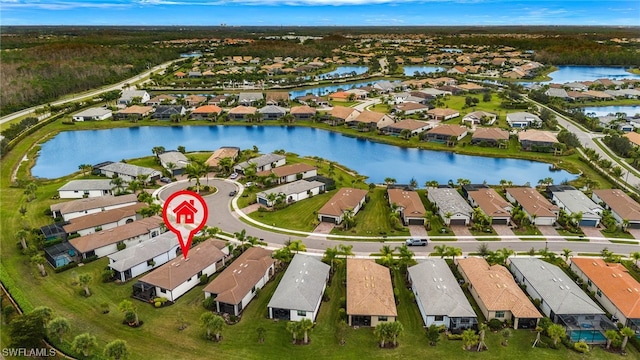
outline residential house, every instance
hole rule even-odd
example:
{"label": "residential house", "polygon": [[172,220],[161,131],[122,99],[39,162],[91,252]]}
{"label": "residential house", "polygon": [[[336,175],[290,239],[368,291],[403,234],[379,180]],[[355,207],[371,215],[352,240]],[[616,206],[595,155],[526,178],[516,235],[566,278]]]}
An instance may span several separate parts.
{"label": "residential house", "polygon": [[301,106],[295,106],[291,108],[290,112],[293,117],[297,120],[306,120],[313,119],[316,113],[316,109],[312,107],[305,105]]}
{"label": "residential house", "polygon": [[189,95],[184,98],[184,100],[187,106],[192,107],[198,106],[202,104],[207,101],[207,97],[206,96],[196,95]]}
{"label": "residential house", "polygon": [[548,187],[547,191],[551,191],[553,201],[561,209],[562,209],[570,215],[578,213],[582,214],[578,225],[583,226],[598,227],[603,209],[602,207],[594,202],[582,192],[572,187],[568,187],[567,189],[558,187]]}
{"label": "residential house", "polygon": [[363,259],[347,258],[346,311],[349,326],[357,326],[376,327],[377,324],[384,322],[396,322],[397,312],[392,283],[390,273],[388,268],[378,264],[373,259]]}
{"label": "residential house", "polygon": [[112,111],[104,107],[93,107],[77,113],[72,116],[73,121],[92,121],[105,120],[111,118],[113,115]]}
{"label": "residential house", "polygon": [[323,297],[329,276],[330,266],[322,262],[319,257],[300,254],[296,254],[288,265],[287,269],[270,300],[267,306],[270,319],[275,319],[297,321],[305,318],[315,322]]}
{"label": "residential house", "polygon": [[406,115],[410,115],[418,113],[425,113],[429,110],[429,106],[420,103],[408,102],[398,104],[392,107],[391,112],[396,114],[402,112]]}
{"label": "residential house", "polygon": [[327,100],[325,98],[317,96],[312,94],[307,94],[309,95],[300,96],[295,99],[303,105],[307,105],[314,104],[317,106],[328,106],[329,104]]}
{"label": "residential house", "polygon": [[170,120],[174,117],[178,117],[180,119],[186,115],[187,111],[185,107],[181,105],[160,105],[156,107],[155,111],[152,116],[154,119],[163,120]]}
{"label": "residential house", "polygon": [[216,95],[208,101],[208,105],[224,106],[228,105],[233,102],[233,98],[226,95]]}
{"label": "residential house", "polygon": [[258,247],[251,247],[241,255],[210,283],[204,289],[205,299],[214,296],[217,312],[238,316],[246,307],[256,294],[256,292],[264,286],[274,274],[275,268],[275,261],[271,258],[272,251]]}
{"label": "residential house", "polygon": [[253,106],[264,100],[263,93],[258,93],[250,92],[248,93],[239,93],[238,98],[238,104],[246,106]]}
{"label": "residential house", "polygon": [[367,194],[366,190],[351,188],[341,188],[333,196],[318,212],[318,219],[322,222],[330,222],[336,224],[342,223],[346,212],[350,211],[351,216],[355,216],[365,203]]}
{"label": "residential house", "polygon": [[208,240],[193,246],[189,251],[186,259],[181,254],[139,279],[137,283],[133,285],[133,297],[147,302],[156,297],[163,297],[174,303],[181,296],[201,283],[200,279],[203,275],[211,276],[221,268],[223,268],[229,257],[227,242],[216,240]]}
{"label": "residential house", "polygon": [[220,160],[224,158],[231,158],[234,162],[238,157],[240,153],[240,147],[221,147],[213,152],[211,156],[206,160],[206,164],[211,168],[217,168]]}
{"label": "residential house", "polygon": [[188,77],[191,78],[198,78],[202,77],[202,73],[199,71],[189,71],[188,73]]}
{"label": "residential house", "polygon": [[477,326],[477,316],[444,259],[429,259],[419,261],[418,265],[412,266],[408,269],[408,278],[424,323],[426,327],[433,325],[444,326],[446,330],[459,332]]}
{"label": "residential house", "polygon": [[395,207],[395,211],[399,213],[403,224],[408,225],[425,225],[425,220],[426,210],[417,192],[394,188],[394,189],[387,189],[388,199],[392,209]]}
{"label": "residential house", "polygon": [[239,105],[239,106],[233,108],[228,111],[228,116],[230,120],[245,120],[245,121],[250,119],[250,116],[256,114],[257,110],[257,108],[250,106]]}
{"label": "residential house", "polygon": [[259,109],[258,110],[259,113],[262,114],[264,120],[276,120],[280,119],[286,115],[287,111],[288,110],[284,108],[279,106],[273,105],[268,105]]}
{"label": "residential house", "polygon": [[222,112],[222,110],[219,106],[215,105],[205,105],[197,108],[191,113],[189,118],[195,120],[211,120],[215,121]]}
{"label": "residential house", "polygon": [[606,311],[612,315],[612,320],[631,328],[636,332],[636,336],[640,335],[640,283],[630,274],[623,264],[617,263],[606,263],[602,258],[586,258],[572,257],[570,260],[570,267],[587,286],[586,290],[595,293],[595,298]]}
{"label": "residential house", "polygon": [[455,66],[446,71],[448,74],[461,75],[463,75],[467,73],[467,71],[464,67],[460,66]]}
{"label": "residential house", "polygon": [[62,199],[96,197],[108,195],[113,195],[113,185],[109,179],[101,179],[97,180],[71,180],[57,190],[60,198]]}
{"label": "residential house", "polygon": [[115,115],[116,119],[125,120],[134,119],[139,120],[146,117],[151,115],[154,111],[154,108],[150,106],[133,105],[118,111]]}
{"label": "residential house", "polygon": [[475,111],[465,115],[462,119],[462,123],[468,123],[472,125],[490,125],[494,124],[497,119],[497,115],[489,112],[481,111]]}
{"label": "residential house", "polygon": [[630,132],[623,134],[624,138],[625,137],[635,146],[640,146],[640,133]]}
{"label": "residential house", "polygon": [[559,143],[557,136],[554,132],[538,130],[529,129],[531,130],[522,131],[518,132],[518,139],[521,145],[522,149],[529,151],[537,151],[548,152],[553,150],[555,144]]}
{"label": "residential house", "polygon": [[161,230],[164,225],[162,217],[156,216],[148,217],[121,226],[79,237],[69,240],[69,242],[76,250],[78,254],[82,259],[86,259],[95,256],[99,258],[109,255],[118,251],[120,246],[133,246],[157,236],[161,234]]}
{"label": "residential house", "polygon": [[148,181],[152,182],[160,179],[161,175],[161,172],[151,168],[148,168],[130,164],[118,162],[112,162],[95,168],[100,174],[109,178],[118,177],[122,178],[126,182],[137,180],[139,176],[146,176]]}
{"label": "residential house", "polygon": [[402,86],[403,85],[399,82],[392,82],[385,80],[381,81],[378,81],[372,85],[373,89],[380,93],[389,93],[393,92],[397,88]]}
{"label": "residential house", "polygon": [[494,265],[490,266],[484,258],[474,257],[457,259],[457,267],[464,280],[469,284],[468,289],[487,321],[496,318],[501,321],[510,321],[515,329],[535,329],[542,316],[513,278],[508,269],[501,265]]}
{"label": "residential house", "polygon": [[564,88],[550,88],[544,92],[546,96],[558,98],[565,100],[572,100],[572,99]]}
{"label": "residential house", "polygon": [[487,188],[468,192],[469,200],[472,206],[480,208],[484,214],[490,218],[492,224],[509,225],[511,218],[512,205],[503,198],[492,188]]}
{"label": "residential house", "polygon": [[70,235],[76,234],[83,236],[124,225],[143,218],[138,211],[148,205],[144,203],[135,203],[135,204],[93,213],[86,215],[73,218],[69,220],[67,224],[63,225],[64,233]]}
{"label": "residential house", "polygon": [[272,91],[266,93],[266,105],[283,106],[284,106],[288,105],[289,101],[289,93],[285,91],[281,92]]}
{"label": "residential house", "polygon": [[640,205],[623,191],[619,189],[594,189],[592,195],[592,200],[599,204],[604,204],[605,208],[610,210],[617,223],[624,227],[636,229],[640,228]]}
{"label": "residential house", "polygon": [[174,176],[183,174],[186,167],[189,163],[189,161],[186,156],[182,153],[178,151],[172,150],[174,151],[167,151],[158,155],[161,164],[164,168],[168,170],[172,177]]}
{"label": "residential house", "polygon": [[442,218],[447,226],[456,225],[468,225],[472,218],[473,210],[469,204],[465,200],[454,188],[434,188],[428,190],[428,200],[437,207],[439,216]]}
{"label": "residential house", "polygon": [[424,140],[434,142],[449,142],[453,139],[458,141],[465,137],[468,133],[468,128],[464,126],[446,124],[442,124],[431,129],[425,132],[424,136]]}
{"label": "residential house", "polygon": [[363,100],[367,98],[369,94],[369,91],[366,90],[361,88],[354,88],[356,89],[351,89],[346,91],[346,93],[355,95],[354,96],[354,99],[357,100]]}
{"label": "residential house", "polygon": [[141,104],[145,104],[150,98],[150,94],[143,90],[125,90],[121,92],[121,96],[118,100],[118,105],[127,105],[131,104],[135,100],[139,100],[138,102]]}
{"label": "residential house", "polygon": [[539,127],[542,123],[542,121],[537,115],[526,112],[518,112],[514,113],[510,113],[506,115],[506,119],[510,127],[518,128],[533,127]]}
{"label": "residential house", "polygon": [[488,145],[497,146],[501,144],[507,145],[509,138],[509,132],[505,130],[499,128],[491,127],[478,127],[473,133],[471,143],[475,145],[488,144]]}
{"label": "residential house", "polygon": [[390,135],[399,136],[405,129],[409,131],[411,136],[417,135],[431,128],[433,126],[426,122],[409,119],[405,119],[392,124],[386,126],[381,129],[385,134]]}
{"label": "residential house", "polygon": [[176,235],[170,231],[162,234],[151,239],[127,248],[112,254],[108,255],[109,261],[109,266],[115,273],[115,278],[122,282],[125,282],[155,268],[160,266],[177,257],[180,252],[180,245]]}
{"label": "residential house", "polygon": [[539,307],[544,315],[548,317],[555,323],[561,324],[566,330],[567,335],[574,342],[581,340],[591,344],[607,342],[604,334],[607,330],[616,329],[615,325],[607,318],[605,312],[559,267],[540,259],[531,257],[523,258],[514,257],[509,259],[509,267],[514,276],[517,283],[522,285],[527,294],[533,299],[538,299],[540,303]]}
{"label": "residential house", "polygon": [[[457,85],[457,87],[465,91],[472,93],[476,93],[485,91],[488,90],[484,87],[475,83],[464,83],[466,84],[461,84]],[[480,68],[474,67],[473,68],[474,70],[478,70]],[[473,67],[470,66],[466,69],[468,70]]]}
{"label": "residential house", "polygon": [[173,96],[164,94],[162,94],[151,98],[148,102],[147,100],[146,104],[151,106],[166,105],[175,104],[177,100],[177,98]]}
{"label": "residential house", "polygon": [[263,191],[256,194],[257,203],[269,207],[273,206],[278,197],[281,197],[283,202],[290,203],[302,200],[321,193],[325,191],[325,185],[323,182],[312,180],[313,181],[301,180],[296,181]]}
{"label": "residential house", "polygon": [[421,93],[431,97],[437,97],[447,95],[451,95],[451,92],[437,89],[435,88],[424,88],[417,91]]}
{"label": "residential house", "polygon": [[50,206],[53,218],[62,217],[64,221],[70,221],[71,219],[86,215],[122,207],[137,204],[137,196],[134,194],[127,194],[129,195],[115,196],[109,195],[105,196],[79,199],[61,203],[54,204]]}
{"label": "residential house", "polygon": [[332,110],[329,112],[330,118],[330,124],[334,126],[348,122],[352,121],[360,115],[360,111],[353,108],[341,106],[334,106]]}
{"label": "residential house", "polygon": [[451,119],[457,117],[461,116],[460,115],[459,111],[451,109],[445,108],[435,108],[427,111],[427,113],[430,119],[438,120],[439,121],[443,121]]}
{"label": "residential house", "polygon": [[44,248],[44,252],[45,258],[50,265],[55,269],[62,267],[71,263],[77,261],[77,256],[76,251],[70,243],[66,241],[53,245]]}
{"label": "residential house", "polygon": [[304,163],[295,163],[297,164],[285,165],[256,173],[258,177],[273,177],[276,184],[290,183],[297,180],[306,179],[317,176],[317,170],[314,166]]}
{"label": "residential house", "polygon": [[389,125],[394,124],[394,120],[388,115],[383,113],[366,110],[364,110],[354,119],[347,122],[348,125],[353,127],[360,128],[361,126],[370,131],[380,129],[384,127]]}
{"label": "residential house", "polygon": [[244,173],[244,170],[252,166],[252,164],[255,164],[256,172],[259,172],[285,165],[286,161],[286,156],[283,155],[270,153],[271,154],[265,154],[241,163],[237,164],[234,168],[235,172]]}
{"label": "residential house", "polygon": [[505,191],[507,199],[511,202],[520,206],[525,213],[531,224],[538,226],[545,225],[550,226],[555,224],[558,216],[559,208],[551,203],[546,198],[533,188],[527,187],[519,187],[515,188],[507,188]]}

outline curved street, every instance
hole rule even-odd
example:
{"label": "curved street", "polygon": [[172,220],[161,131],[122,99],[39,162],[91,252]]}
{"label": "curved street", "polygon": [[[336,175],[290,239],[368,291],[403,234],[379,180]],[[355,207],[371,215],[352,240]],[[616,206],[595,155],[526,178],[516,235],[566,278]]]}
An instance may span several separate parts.
{"label": "curved street", "polygon": [[[208,226],[217,227],[227,233],[234,233],[246,229],[246,236],[254,236],[268,243],[268,247],[273,249],[280,248],[287,241],[301,239],[307,248],[307,252],[322,254],[326,248],[341,244],[353,246],[353,251],[356,256],[368,256],[373,253],[377,253],[384,243],[393,247],[402,245],[403,240],[385,240],[381,238],[372,238],[347,241],[342,239],[334,240],[327,238],[326,234],[302,233],[298,235],[283,234],[266,230],[253,225],[240,219],[244,214],[234,206],[237,210],[232,209],[233,200],[240,196],[243,190],[242,185],[228,179],[212,178],[207,179],[203,178],[200,183],[216,187],[218,191],[214,194],[204,197],[209,210]],[[494,251],[505,247],[518,252],[529,251],[532,247],[537,250],[546,248],[560,254],[565,247],[573,250],[574,254],[581,253],[598,253],[605,247],[617,254],[626,256],[631,252],[638,250],[639,245],[612,243],[604,239],[592,239],[592,241],[568,241],[563,237],[548,237],[548,241],[525,241],[513,236],[492,236],[492,238],[500,237],[501,241],[481,241],[459,237],[454,241],[430,241],[426,247],[413,247],[412,249],[417,257],[425,257],[434,251],[434,246],[443,245],[454,245],[462,249],[465,254],[477,252],[480,243],[487,244],[489,249]],[[155,192],[162,203],[174,192],[185,189],[191,185],[187,179],[166,185]],[[239,190],[235,197],[230,197],[229,193],[233,190]]]}

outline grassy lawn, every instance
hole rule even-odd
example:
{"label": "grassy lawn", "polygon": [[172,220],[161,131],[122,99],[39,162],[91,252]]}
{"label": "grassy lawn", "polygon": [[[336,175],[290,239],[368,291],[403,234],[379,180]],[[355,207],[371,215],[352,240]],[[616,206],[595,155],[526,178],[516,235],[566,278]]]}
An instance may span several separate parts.
{"label": "grassy lawn", "polygon": [[317,212],[336,192],[336,190],[318,195],[311,198],[298,202],[292,204],[283,209],[274,211],[257,211],[249,214],[250,217],[265,224],[294,230],[307,231],[312,231],[317,225]]}
{"label": "grassy lawn", "polygon": [[620,244],[626,244],[633,245],[637,245],[638,243],[637,241],[633,241],[617,240],[610,240],[611,243]]}
{"label": "grassy lawn", "polygon": [[634,239],[633,235],[627,232],[623,232],[620,228],[616,228],[615,231],[611,232],[605,229],[606,230],[601,230],[601,232],[604,237],[611,238],[632,239]]}
{"label": "grassy lawn", "polygon": [[528,225],[530,226],[514,228],[513,230],[514,234],[519,235],[542,235],[538,228],[532,225]]}

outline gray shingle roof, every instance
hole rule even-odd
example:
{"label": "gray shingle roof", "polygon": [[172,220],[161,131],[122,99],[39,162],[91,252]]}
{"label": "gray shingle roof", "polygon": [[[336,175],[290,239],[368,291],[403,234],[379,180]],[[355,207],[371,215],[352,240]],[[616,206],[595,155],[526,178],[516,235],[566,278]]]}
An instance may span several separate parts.
{"label": "gray shingle roof", "polygon": [[428,192],[433,200],[434,200],[437,206],[444,214],[449,212],[453,214],[460,213],[471,216],[473,209],[467,202],[455,189],[449,188],[436,188],[432,189],[429,189]]}
{"label": "gray shingle roof", "polygon": [[560,268],[556,266],[536,258],[510,258],[511,263],[510,267],[515,267],[520,271],[535,290],[549,306],[554,313],[558,315],[569,314],[604,314],[604,311],[565,274]]}
{"label": "gray shingle roof", "polygon": [[258,112],[264,114],[286,114],[286,109],[282,107],[273,105],[269,105],[259,109]]}
{"label": "gray shingle roof", "polygon": [[115,162],[104,166],[100,168],[100,170],[112,172],[126,175],[135,177],[139,175],[148,175],[152,176],[157,173],[157,174],[161,173],[159,171],[149,168],[119,162]]}
{"label": "gray shingle roof", "polygon": [[291,262],[271,299],[268,304],[268,308],[276,308],[309,311],[314,311],[316,307],[323,295],[323,290],[329,274],[330,266],[321,262],[319,258],[300,254],[296,254]]}
{"label": "gray shingle roof", "polygon": [[601,206],[597,204],[590,199],[582,192],[580,190],[574,189],[575,190],[554,191],[553,196],[557,198],[565,207],[568,213],[573,214],[573,213],[582,212],[583,219],[597,219],[601,218],[600,214],[603,210]]}
{"label": "gray shingle roof", "polygon": [[80,112],[73,115],[75,117],[88,117],[101,116],[106,114],[110,114],[113,112],[112,111],[103,107],[93,107]]}
{"label": "gray shingle roof", "polygon": [[455,278],[444,259],[429,259],[420,262],[418,265],[413,266],[408,269],[410,275],[417,294],[416,300],[420,302],[426,314],[424,315],[440,315],[452,317],[476,317],[476,315]]}
{"label": "gray shingle roof", "polygon": [[238,164],[237,166],[243,169],[248,167],[250,163],[255,163],[257,167],[261,167],[266,165],[287,158],[283,155],[269,153],[249,160]]}
{"label": "gray shingle roof", "polygon": [[320,186],[324,186],[324,183],[317,181],[309,181],[302,179],[289,183],[270,189],[264,191],[257,194],[258,197],[262,197],[267,198],[268,194],[275,193],[276,195],[281,193],[286,195],[297,194],[308,191]]}
{"label": "gray shingle roof", "polygon": [[178,247],[179,243],[176,235],[172,232],[165,232],[165,233],[136,245],[122,250],[108,256],[110,259],[116,261],[109,264],[109,267],[117,271],[121,272],[152,259],[157,256]]}
{"label": "gray shingle roof", "polygon": [[103,190],[110,190],[114,187],[110,182],[112,181],[108,179],[105,180],[100,179],[96,180],[74,180],[70,181],[66,184],[58,189],[58,191],[68,191]]}

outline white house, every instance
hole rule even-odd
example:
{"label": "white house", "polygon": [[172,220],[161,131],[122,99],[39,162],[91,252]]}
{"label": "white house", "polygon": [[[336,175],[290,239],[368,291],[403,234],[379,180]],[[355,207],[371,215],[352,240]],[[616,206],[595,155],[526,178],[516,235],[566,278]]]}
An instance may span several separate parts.
{"label": "white house", "polygon": [[175,301],[180,297],[200,283],[200,277],[203,275],[211,276],[218,270],[224,266],[228,256],[228,248],[224,241],[212,240],[208,240],[192,247],[189,251],[186,260],[181,254],[141,278],[133,287],[133,297],[147,301],[155,297],[162,297],[166,298],[170,301]]}
{"label": "white house", "polygon": [[278,195],[283,197],[283,201],[290,203],[306,199],[312,196],[317,195],[325,190],[325,184],[319,181],[298,180],[293,182],[260,192],[256,196],[259,204],[269,207],[273,205],[273,201],[269,199],[274,193],[277,199]]}
{"label": "white house", "polygon": [[94,107],[82,111],[72,116],[73,121],[84,121],[105,120],[111,118],[113,115],[112,111],[106,108],[102,107]]}
{"label": "white house", "polygon": [[535,127],[542,125],[542,121],[537,115],[526,112],[518,112],[516,113],[511,113],[507,114],[506,118],[509,125],[516,128]]}
{"label": "white house", "polygon": [[113,162],[100,166],[97,170],[103,175],[109,178],[113,178],[115,176],[122,178],[126,182],[137,180],[140,175],[148,176],[147,181],[155,181],[160,179],[161,175],[160,171],[150,168],[119,162]]}
{"label": "white house", "polygon": [[168,151],[158,155],[162,166],[170,172],[172,176],[179,175],[183,173],[185,168],[189,164],[189,160],[183,153],[176,151]]}
{"label": "white house", "polygon": [[268,304],[269,318],[285,320],[298,321],[304,318],[314,321],[318,313],[329,275],[330,266],[322,262],[319,257],[300,254],[296,254],[291,261],[276,290]]}
{"label": "white house", "polygon": [[127,281],[164,264],[173,259],[178,255],[180,249],[179,242],[176,235],[172,232],[165,232],[159,236],[112,254],[108,256],[109,260],[109,268],[115,271],[116,278],[123,282]]}
{"label": "white house", "polygon": [[135,204],[114,209],[103,211],[82,216],[71,219],[63,228],[66,234],[71,235],[76,234],[83,236],[124,225],[143,218],[137,212],[148,205],[144,203],[135,203]]}
{"label": "white house", "polygon": [[556,187],[549,187],[549,189],[556,189],[551,191],[552,195],[552,200],[557,204],[560,209],[564,209],[569,215],[576,213],[581,213],[582,216],[579,222],[579,226],[588,226],[597,227],[601,219],[603,208],[594,202],[581,191],[574,188]]}
{"label": "white house", "polygon": [[255,164],[257,172],[268,170],[276,167],[286,165],[286,156],[282,155],[270,153],[260,156],[238,164],[234,168],[235,172],[243,173],[245,169],[251,166],[251,164]]}
{"label": "white house", "polygon": [[74,180],[70,181],[66,184],[58,189],[59,197],[65,199],[69,199],[73,198],[77,199],[82,198],[99,197],[107,195],[113,195],[111,180],[99,179],[97,180]]}
{"label": "white house", "polygon": [[345,212],[351,211],[352,217],[356,215],[365,203],[368,192],[366,190],[353,188],[341,188],[338,191],[318,212],[318,219],[322,222],[330,222],[335,224],[339,224],[343,221]]}
{"label": "white house", "polygon": [[455,189],[449,188],[433,188],[428,190],[428,200],[437,206],[439,216],[444,219],[445,225],[468,225],[472,219],[473,210],[469,204],[465,200]]}
{"label": "white house", "polygon": [[272,251],[258,247],[251,247],[241,255],[210,283],[204,288],[205,298],[214,296],[216,301],[216,311],[233,315],[238,316],[242,311],[256,295],[256,291],[264,286],[274,274],[275,268],[275,261],[271,258]]}
{"label": "white house", "polygon": [[150,94],[143,90],[124,90],[121,95],[118,101],[118,105],[127,105],[131,103],[135,98],[139,98],[142,105],[151,99]]}
{"label": "white house", "polygon": [[270,169],[271,170],[262,171],[257,173],[257,176],[262,177],[260,176],[266,177],[275,176],[275,183],[279,184],[288,183],[298,180],[305,179],[317,176],[317,170],[314,166],[304,163],[298,163],[296,164],[286,165]]}
{"label": "white house", "polygon": [[128,195],[116,196],[107,195],[99,197],[85,198],[70,201],[51,205],[50,208],[53,218],[62,217],[66,222],[74,218],[86,215],[136,204],[138,202],[136,194],[126,194]]}

